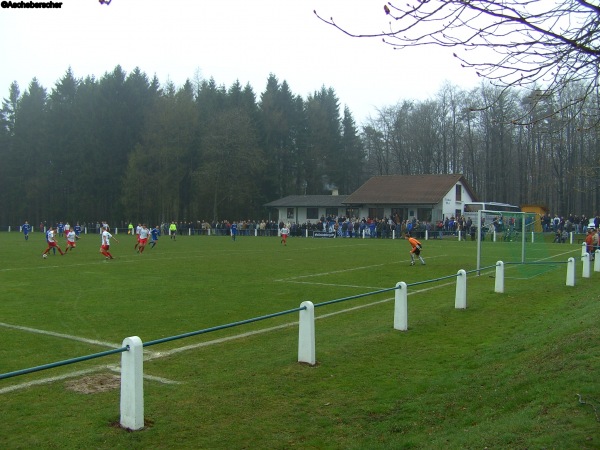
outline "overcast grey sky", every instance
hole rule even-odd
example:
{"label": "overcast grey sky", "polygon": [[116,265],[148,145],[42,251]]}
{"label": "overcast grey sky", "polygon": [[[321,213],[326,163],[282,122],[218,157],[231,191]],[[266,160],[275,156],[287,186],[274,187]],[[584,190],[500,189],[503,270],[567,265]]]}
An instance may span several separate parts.
{"label": "overcast grey sky", "polygon": [[359,124],[382,108],[406,99],[424,100],[433,96],[446,80],[465,89],[475,87],[479,82],[473,71],[461,68],[457,60],[452,57],[452,49],[430,48],[394,50],[379,39],[361,39],[351,38],[318,20],[312,10],[358,32],[381,31],[389,22],[382,9],[385,2],[346,0],[113,0],[110,5],[102,5],[96,0],[62,0],[62,7],[52,9],[0,8],[0,97],[6,99],[11,81],[17,81],[23,92],[34,76],[49,90],[70,66],[78,79],[92,74],[98,78],[120,64],[127,73],[138,67],[150,77],[157,75],[162,85],[171,79],[179,87],[188,79],[214,77],[217,83],[228,87],[237,79],[244,85],[249,82],[258,96],[264,89],[270,72],[288,83],[293,93],[305,97],[324,86],[335,88],[342,108],[348,106]]}

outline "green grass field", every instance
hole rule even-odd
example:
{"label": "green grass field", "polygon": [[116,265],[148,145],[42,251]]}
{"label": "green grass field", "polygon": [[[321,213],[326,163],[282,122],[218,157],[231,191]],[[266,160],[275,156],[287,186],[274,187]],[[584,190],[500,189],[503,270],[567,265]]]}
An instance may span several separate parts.
{"label": "green grass field", "polygon": [[[132,433],[119,428],[118,354],[2,380],[0,388],[3,416],[0,426],[0,448],[155,449],[185,448],[222,449],[268,448],[363,449],[531,448],[600,449],[600,330],[600,274],[581,278],[580,245],[538,243],[527,246],[527,259],[559,264],[506,267],[505,294],[494,294],[493,270],[468,275],[468,309],[454,309],[455,283],[453,279],[409,286],[407,332],[393,330],[393,291],[316,307],[316,367],[297,363],[298,317],[295,313],[147,347],[144,367],[145,429]],[[116,260],[107,261],[98,253],[99,236],[86,234],[72,253],[43,260],[44,235],[34,232],[27,243],[19,233],[0,233],[0,279],[2,290],[0,305],[0,374],[118,348],[125,337],[137,335],[145,342],[297,308],[305,299],[317,304],[392,287],[399,281],[411,284],[475,269],[475,243],[449,239],[424,241],[425,266],[409,266],[409,244],[402,240],[318,239],[292,238],[284,248],[277,238],[183,236],[172,242],[167,236],[141,256],[134,251],[134,237],[119,234],[110,249]],[[485,242],[482,263],[520,261],[521,249],[517,243]],[[567,258],[577,259],[577,286],[565,286]]]}

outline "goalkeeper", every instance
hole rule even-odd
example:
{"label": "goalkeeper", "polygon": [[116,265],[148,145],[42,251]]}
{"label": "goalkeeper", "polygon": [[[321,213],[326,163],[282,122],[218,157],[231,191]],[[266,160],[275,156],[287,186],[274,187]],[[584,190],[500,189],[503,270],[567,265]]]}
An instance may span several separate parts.
{"label": "goalkeeper", "polygon": [[405,236],[405,237],[409,242],[411,244],[412,248],[410,252],[411,262],[410,264],[411,266],[415,264],[415,255],[418,257],[422,264],[422,265],[426,265],[424,260],[420,254],[421,253],[422,245],[418,240],[412,237],[411,237],[409,233],[408,232]]}

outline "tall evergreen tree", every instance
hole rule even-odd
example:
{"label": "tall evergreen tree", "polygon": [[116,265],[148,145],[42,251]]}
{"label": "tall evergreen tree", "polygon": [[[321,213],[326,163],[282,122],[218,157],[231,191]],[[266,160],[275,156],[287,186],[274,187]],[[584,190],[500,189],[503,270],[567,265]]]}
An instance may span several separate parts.
{"label": "tall evergreen tree", "polygon": [[47,93],[45,88],[34,78],[20,100],[15,116],[12,152],[13,160],[9,163],[12,168],[10,181],[12,188],[9,194],[14,199],[20,199],[13,210],[9,211],[9,220],[13,223],[27,219],[32,223],[43,220],[49,223],[55,221],[59,216],[57,192],[55,187],[60,175],[57,169],[55,156],[49,150],[47,138],[48,133],[47,122]]}
{"label": "tall evergreen tree", "polygon": [[331,192],[331,190],[338,187],[343,176],[339,169],[340,158],[342,157],[341,130],[341,124],[338,99],[333,89],[322,87],[320,91],[308,96],[306,103],[307,127],[307,140],[303,156],[306,180],[308,181],[308,192],[312,194],[321,194]]}
{"label": "tall evergreen tree", "polygon": [[263,187],[265,198],[276,198],[298,193],[299,180],[300,176],[298,172],[298,140],[301,129],[303,111],[302,105],[297,102],[285,81],[281,85],[275,75],[271,74],[268,79],[266,89],[262,94],[259,106],[263,145],[267,167],[266,172],[266,177]]}

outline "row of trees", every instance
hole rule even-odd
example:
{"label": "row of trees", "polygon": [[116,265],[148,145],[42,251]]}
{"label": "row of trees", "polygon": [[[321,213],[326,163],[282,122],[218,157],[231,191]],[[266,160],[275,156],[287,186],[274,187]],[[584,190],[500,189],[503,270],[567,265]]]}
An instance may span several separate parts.
{"label": "row of trees", "polygon": [[[358,129],[348,108],[341,113],[335,90],[323,87],[305,99],[292,93],[288,85],[271,75],[258,99],[250,85],[219,86],[213,79],[189,81],[177,89],[171,82],[164,86],[137,69],[127,75],[119,66],[98,80],[94,78],[76,79],[70,69],[49,93],[34,79],[23,94],[14,82],[2,106],[0,134],[0,225],[59,220],[82,221],[107,220],[114,223],[126,220],[151,222],[267,218],[264,203],[291,194],[327,194],[334,186],[343,194],[351,193],[370,176],[390,174],[463,173],[481,199],[519,204],[546,204],[555,213],[596,214],[598,171],[600,167],[600,137],[595,125],[599,97],[587,95],[584,104],[570,107],[582,95],[575,84],[557,94],[502,89],[484,84],[468,92],[446,83],[434,98],[423,101],[404,101],[383,108]],[[514,118],[529,115],[527,127],[514,122]]]}
{"label": "row of trees", "polygon": [[0,224],[62,220],[94,221],[104,219],[114,222],[125,220],[148,221],[235,219],[265,217],[264,203],[293,193],[322,194],[334,185],[346,193],[356,189],[364,179],[360,175],[365,157],[353,117],[347,108],[342,113],[334,89],[323,87],[305,99],[293,94],[285,81],[281,83],[271,74],[258,102],[251,86],[235,83],[228,88],[210,80],[189,81],[179,88],[170,83],[162,87],[156,78],[150,79],[139,69],[127,74],[118,66],[98,80],[92,77],[77,80],[70,69],[49,93],[34,79],[23,94],[16,83],[12,84],[1,111],[0,144],[0,188],[3,193],[0,202]]}

